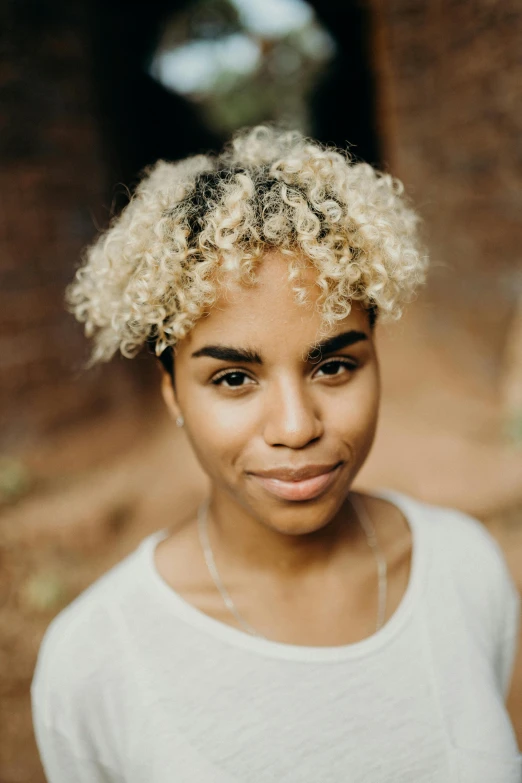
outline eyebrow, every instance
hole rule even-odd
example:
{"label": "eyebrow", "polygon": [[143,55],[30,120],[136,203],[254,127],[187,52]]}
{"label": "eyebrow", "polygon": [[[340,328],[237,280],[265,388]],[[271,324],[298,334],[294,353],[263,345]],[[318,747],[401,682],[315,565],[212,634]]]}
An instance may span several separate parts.
{"label": "eyebrow", "polygon": [[[222,361],[237,363],[256,364],[262,365],[262,359],[259,353],[254,350],[221,345],[208,345],[194,352],[191,358],[207,357]],[[324,356],[341,350],[358,342],[368,340],[368,334],[357,330],[350,330],[320,342],[314,345],[307,354],[309,360],[318,361]]]}
{"label": "eyebrow", "polygon": [[196,351],[192,354],[192,358],[205,357],[209,357],[218,360],[237,363],[262,364],[262,360],[260,356],[256,351],[249,349],[234,348],[229,346],[215,345],[208,345]]}
{"label": "eyebrow", "polygon": [[336,352],[359,342],[368,340],[368,335],[364,332],[356,330],[351,330],[332,337],[318,343],[311,348],[308,354],[308,359],[313,358],[314,361],[319,361],[323,356]]}

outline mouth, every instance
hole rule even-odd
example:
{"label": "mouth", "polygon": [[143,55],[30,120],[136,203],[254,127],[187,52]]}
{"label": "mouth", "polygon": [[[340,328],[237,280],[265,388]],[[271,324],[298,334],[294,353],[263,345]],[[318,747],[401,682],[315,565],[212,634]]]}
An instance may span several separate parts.
{"label": "mouth", "polygon": [[300,469],[278,469],[249,474],[264,490],[281,499],[292,501],[303,501],[315,499],[329,488],[335,481],[340,471],[342,463],[332,465],[314,466],[307,466]]}

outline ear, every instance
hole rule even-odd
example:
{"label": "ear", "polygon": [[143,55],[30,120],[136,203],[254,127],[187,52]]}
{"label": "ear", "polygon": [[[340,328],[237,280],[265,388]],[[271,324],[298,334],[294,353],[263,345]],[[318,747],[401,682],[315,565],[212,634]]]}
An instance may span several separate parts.
{"label": "ear", "polygon": [[163,369],[162,371],[161,388],[161,392],[170,415],[175,421],[181,414],[177,401],[171,375]]}

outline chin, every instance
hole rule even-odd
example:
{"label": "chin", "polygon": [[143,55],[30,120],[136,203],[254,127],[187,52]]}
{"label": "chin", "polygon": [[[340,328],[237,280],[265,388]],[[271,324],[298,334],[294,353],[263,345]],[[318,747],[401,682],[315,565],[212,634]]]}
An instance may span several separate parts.
{"label": "chin", "polygon": [[298,536],[312,534],[326,527],[336,515],[343,503],[348,493],[348,489],[341,495],[325,497],[312,501],[278,503],[276,508],[272,503],[270,507],[261,508],[258,503],[254,506],[256,515],[265,526],[281,534]]}

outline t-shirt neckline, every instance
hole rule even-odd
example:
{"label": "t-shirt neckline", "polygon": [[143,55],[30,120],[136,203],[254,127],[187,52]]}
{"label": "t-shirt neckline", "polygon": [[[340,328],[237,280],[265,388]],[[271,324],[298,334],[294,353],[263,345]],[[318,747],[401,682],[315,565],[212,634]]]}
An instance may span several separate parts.
{"label": "t-shirt neckline", "polygon": [[171,533],[168,528],[158,530],[144,538],[135,553],[141,561],[144,574],[157,599],[162,601],[177,618],[197,629],[225,643],[267,657],[306,662],[337,661],[358,657],[372,653],[386,644],[397,634],[410,615],[421,589],[421,578],[424,574],[426,553],[417,519],[416,501],[395,490],[383,489],[371,492],[373,496],[387,500],[397,506],[403,514],[410,528],[412,537],[412,551],[409,580],[401,601],[393,614],[382,627],[371,635],[357,642],[344,645],[328,646],[307,646],[278,642],[251,635],[213,618],[201,611],[184,599],[163,579],[156,568],[154,555],[157,544]]}

